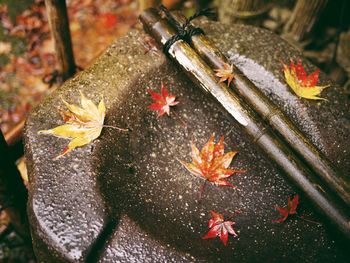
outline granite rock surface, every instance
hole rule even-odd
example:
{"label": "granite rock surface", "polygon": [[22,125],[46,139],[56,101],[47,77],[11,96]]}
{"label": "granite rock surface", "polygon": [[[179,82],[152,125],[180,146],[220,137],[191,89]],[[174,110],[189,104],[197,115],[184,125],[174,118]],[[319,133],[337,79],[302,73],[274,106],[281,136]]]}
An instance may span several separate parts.
{"label": "granite rock surface", "polygon": [[[35,249],[39,262],[251,262],[346,262],[346,252],[327,222],[315,212],[311,204],[286,177],[251,141],[238,124],[213,101],[205,95],[159,50],[148,51],[146,43],[148,36],[141,30],[135,29],[126,36],[116,41],[94,64],[47,97],[43,103],[32,112],[26,124],[25,143],[30,181],[30,195],[28,207]],[[222,51],[267,95],[287,114],[308,137],[345,175],[350,166],[349,101],[342,88],[333,85],[322,94],[328,101],[324,102],[310,101],[296,97],[285,83],[281,63],[302,58],[300,53],[277,36],[265,30],[241,25],[230,26],[212,22],[201,22],[201,27]],[[130,129],[126,132],[104,128],[100,137],[92,143],[77,149],[57,160],[53,160],[67,144],[66,140],[45,135],[38,135],[37,131],[63,124],[58,111],[64,109],[61,97],[71,103],[79,103],[79,90],[97,104],[103,97],[107,108],[106,124]],[[180,164],[179,160],[190,162],[190,144],[192,140],[200,149],[209,138],[214,133],[217,141],[224,134],[226,151],[240,151],[229,167],[246,170],[244,174],[237,174],[228,179],[237,189],[207,185],[200,197],[198,192],[204,180],[193,176]],[[235,221],[238,238],[230,236],[228,246],[223,246],[218,239],[201,240],[206,231],[211,209],[223,214],[226,218]],[[162,80],[172,94],[176,94],[179,104],[173,108],[170,117],[156,118],[156,113],[146,108],[152,103],[147,89],[159,90]],[[296,192],[302,196],[298,213],[322,224],[316,224],[293,218],[282,224],[272,223],[279,215],[275,210],[275,205],[284,206],[288,197]],[[320,84],[330,84],[329,80],[321,73]],[[313,71],[316,67],[304,60],[307,70]]]}

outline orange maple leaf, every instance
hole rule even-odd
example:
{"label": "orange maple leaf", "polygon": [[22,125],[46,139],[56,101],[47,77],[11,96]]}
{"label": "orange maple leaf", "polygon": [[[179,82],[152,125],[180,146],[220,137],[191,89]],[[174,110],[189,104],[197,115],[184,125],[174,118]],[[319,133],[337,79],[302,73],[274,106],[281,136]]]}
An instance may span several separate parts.
{"label": "orange maple leaf", "polygon": [[295,65],[292,59],[290,62],[290,67],[283,63],[283,69],[285,77],[286,82],[299,97],[316,100],[326,100],[317,96],[326,88],[330,85],[322,86],[316,86],[317,82],[318,82],[320,70],[318,69],[314,72],[309,75],[308,76],[302,64],[300,59],[296,65]]}
{"label": "orange maple leaf", "polygon": [[202,149],[200,153],[198,149],[191,141],[192,157],[192,163],[187,163],[180,161],[182,165],[184,165],[186,169],[194,175],[200,177],[204,178],[208,181],[216,185],[221,186],[228,186],[234,188],[236,187],[229,182],[225,180],[236,173],[242,173],[246,171],[229,169],[228,168],[237,152],[229,152],[224,155],[224,139],[223,135],[215,146],[214,141],[214,135],[212,135],[209,140]]}
{"label": "orange maple leaf", "polygon": [[222,82],[228,81],[228,87],[234,78],[233,70],[233,66],[232,64],[230,65],[226,63],[225,63],[223,67],[224,68],[217,69],[215,70],[216,74],[215,75],[220,78],[219,83]]}

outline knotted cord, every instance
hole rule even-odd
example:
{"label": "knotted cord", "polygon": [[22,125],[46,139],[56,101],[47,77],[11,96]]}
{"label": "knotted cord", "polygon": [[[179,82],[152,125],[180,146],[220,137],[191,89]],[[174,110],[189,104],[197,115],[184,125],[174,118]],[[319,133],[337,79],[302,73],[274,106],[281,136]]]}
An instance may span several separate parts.
{"label": "knotted cord", "polygon": [[169,21],[174,26],[178,33],[167,40],[163,47],[163,52],[167,53],[172,45],[179,40],[182,40],[190,44],[192,36],[200,34],[205,34],[203,30],[202,29],[198,27],[194,27],[188,28],[189,25],[191,21],[201,16],[205,16],[209,17],[214,15],[212,9],[208,8],[201,10],[197,12],[192,16],[190,18],[186,19],[185,23],[182,25],[176,21],[176,20],[171,13],[165,6],[161,5],[160,8],[164,13]]}

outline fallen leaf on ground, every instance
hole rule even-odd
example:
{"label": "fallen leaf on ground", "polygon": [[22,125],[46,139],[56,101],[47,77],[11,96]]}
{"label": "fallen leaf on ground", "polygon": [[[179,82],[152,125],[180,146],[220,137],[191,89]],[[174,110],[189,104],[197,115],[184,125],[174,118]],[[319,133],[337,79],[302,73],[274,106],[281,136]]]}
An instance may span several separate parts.
{"label": "fallen leaf on ground", "polygon": [[16,161],[16,165],[18,170],[19,171],[23,181],[26,187],[28,187],[28,173],[27,171],[26,160],[24,156],[22,157]]}
{"label": "fallen leaf on ground", "polygon": [[[2,66],[0,72],[0,128],[5,134],[15,126],[18,120],[22,120],[28,115],[27,105],[34,106],[48,93],[59,85],[60,76],[56,74],[56,69],[54,52],[44,0],[35,0],[26,10],[15,8],[13,1],[4,1],[8,4],[0,4],[0,29],[6,39],[11,39],[12,49],[6,56],[9,58],[3,61],[8,63]],[[125,34],[137,21],[138,14],[135,10],[134,2],[130,0],[67,0],[67,9],[70,22],[70,27],[76,64],[83,68],[87,67],[97,57],[117,38]],[[36,84],[44,79],[46,83]],[[11,7],[11,18],[8,12]]]}
{"label": "fallen leaf on ground", "polygon": [[81,93],[81,107],[68,103],[62,99],[68,110],[61,113],[64,120],[66,124],[57,127],[52,129],[46,130],[42,130],[37,133],[42,134],[50,134],[60,138],[72,139],[68,145],[61,154],[56,157],[57,158],[61,157],[66,154],[70,151],[77,147],[83,146],[89,143],[99,137],[101,133],[103,127],[106,108],[102,99],[97,107],[92,101],[88,99]]}
{"label": "fallen leaf on ground", "polygon": [[238,236],[232,226],[236,223],[232,221],[224,221],[224,219],[223,215],[214,211],[210,211],[212,217],[208,222],[208,226],[210,229],[208,233],[204,236],[201,238],[205,239],[214,238],[218,236],[223,244],[226,246],[228,241],[228,234],[230,234],[236,237]]}
{"label": "fallen leaf on ground", "polygon": [[102,19],[103,21],[104,26],[109,29],[114,28],[116,25],[118,20],[117,20],[118,18],[116,14],[111,13],[107,12],[109,13],[103,13],[99,15],[99,19]]}
{"label": "fallen leaf on ground", "polygon": [[216,74],[215,75],[220,78],[219,82],[223,82],[227,81],[228,82],[228,86],[230,86],[230,84],[234,78],[233,70],[233,66],[232,64],[230,65],[226,63],[225,63],[223,68],[215,70]]}
{"label": "fallen leaf on ground", "polygon": [[5,55],[9,53],[10,51],[11,53],[12,47],[11,43],[7,42],[4,42],[0,41],[0,55],[4,54]]}
{"label": "fallen leaf on ground", "polygon": [[169,95],[168,91],[162,81],[161,86],[161,92],[157,93],[152,90],[148,90],[152,98],[155,102],[147,107],[152,110],[158,111],[157,119],[158,118],[162,116],[166,113],[169,117],[170,113],[170,107],[176,105],[180,102],[176,101],[175,102],[176,96],[174,95]]}
{"label": "fallen leaf on ground", "polygon": [[224,139],[223,135],[215,146],[214,141],[214,135],[212,135],[209,140],[205,145],[200,152],[196,146],[191,141],[191,149],[192,163],[187,163],[180,161],[182,165],[184,165],[186,169],[194,175],[203,178],[212,183],[219,186],[228,186],[234,188],[236,187],[230,183],[226,180],[231,176],[236,173],[242,173],[246,171],[229,169],[228,168],[237,152],[229,152],[224,155]]}
{"label": "fallen leaf on ground", "polygon": [[314,72],[309,75],[308,76],[302,64],[300,59],[296,65],[295,65],[292,59],[289,66],[283,63],[283,68],[285,79],[287,83],[298,96],[303,98],[317,100],[325,100],[325,99],[317,96],[326,88],[330,85],[322,86],[316,86],[317,82],[318,82],[320,70],[318,69]]}
{"label": "fallen leaf on ground", "polygon": [[8,13],[8,9],[7,5],[3,4],[0,4],[0,18],[1,26],[5,29],[9,31],[13,28],[13,25],[9,17]]}
{"label": "fallen leaf on ground", "polygon": [[288,200],[287,207],[284,208],[280,207],[277,206],[276,209],[281,215],[282,217],[272,221],[275,222],[281,223],[283,222],[287,219],[289,215],[292,215],[297,214],[296,210],[298,206],[299,202],[299,195],[295,195],[295,196],[292,200],[291,197],[288,197]]}

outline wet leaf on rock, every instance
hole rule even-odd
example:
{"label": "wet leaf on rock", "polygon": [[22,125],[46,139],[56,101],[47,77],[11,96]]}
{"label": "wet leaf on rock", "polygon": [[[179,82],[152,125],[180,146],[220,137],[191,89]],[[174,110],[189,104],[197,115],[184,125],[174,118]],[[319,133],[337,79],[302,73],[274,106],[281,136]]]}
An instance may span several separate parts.
{"label": "wet leaf on rock", "polygon": [[314,72],[309,75],[308,76],[302,64],[300,59],[296,65],[295,65],[292,59],[289,66],[283,63],[283,68],[285,79],[287,83],[298,96],[303,98],[317,100],[326,100],[317,96],[326,88],[330,85],[322,86],[316,86],[317,82],[318,82],[320,70],[318,69]]}
{"label": "wet leaf on rock", "polygon": [[162,116],[166,113],[169,117],[170,113],[170,107],[176,105],[180,102],[176,101],[175,102],[176,97],[175,95],[171,95],[168,91],[162,81],[161,86],[161,92],[157,93],[152,90],[148,90],[149,93],[154,101],[155,102],[147,107],[152,110],[158,111],[157,119],[158,118]]}
{"label": "wet leaf on rock", "polygon": [[275,222],[281,223],[283,222],[287,219],[289,215],[292,215],[297,214],[296,210],[298,206],[299,202],[299,195],[295,195],[293,199],[290,198],[292,197],[288,197],[287,207],[278,207],[277,205],[276,209],[280,214],[282,217],[272,221]]}
{"label": "wet leaf on rock", "polygon": [[234,188],[236,187],[226,180],[231,176],[236,173],[242,173],[246,171],[240,170],[234,170],[228,168],[237,152],[229,152],[224,155],[224,139],[223,135],[215,146],[214,141],[214,135],[212,135],[209,140],[205,145],[200,152],[193,142],[191,142],[191,149],[192,163],[188,163],[180,161],[182,165],[184,165],[186,169],[194,175],[204,179],[216,185],[221,186],[228,186]]}
{"label": "wet leaf on rock", "polygon": [[[83,146],[91,142],[100,136],[102,129],[104,126],[104,121],[106,109],[103,100],[101,100],[97,107],[92,101],[88,99],[81,92],[81,107],[68,103],[62,99],[68,110],[61,112],[63,119],[66,124],[57,127],[52,129],[46,130],[42,130],[37,133],[42,134],[50,134],[60,138],[72,139],[68,145],[61,154],[56,157],[57,158],[61,157],[66,154],[70,151],[77,147]],[[126,131],[127,130],[116,127],[112,127],[117,129]]]}
{"label": "wet leaf on rock", "polygon": [[233,65],[228,65],[230,64],[225,63],[223,68],[217,69],[215,70],[216,74],[215,75],[220,78],[219,83],[227,81],[229,87],[230,85],[230,84],[234,78],[233,69]]}
{"label": "wet leaf on rock", "polygon": [[225,221],[223,215],[214,211],[210,211],[212,217],[208,222],[208,226],[210,229],[208,233],[204,236],[201,238],[206,239],[218,237],[219,237],[222,243],[226,246],[228,242],[228,234],[230,234],[236,237],[238,236],[232,226],[236,223],[232,221]]}

